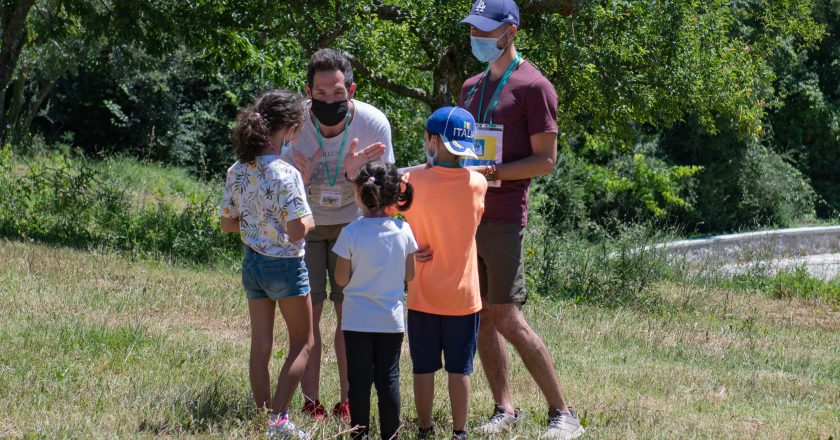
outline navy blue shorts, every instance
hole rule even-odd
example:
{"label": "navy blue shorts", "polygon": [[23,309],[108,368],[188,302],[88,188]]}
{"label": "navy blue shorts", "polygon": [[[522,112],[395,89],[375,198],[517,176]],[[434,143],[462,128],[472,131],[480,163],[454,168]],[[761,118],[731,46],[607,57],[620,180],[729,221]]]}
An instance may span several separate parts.
{"label": "navy blue shorts", "polygon": [[445,369],[448,373],[470,375],[473,370],[473,359],[476,353],[479,324],[479,313],[462,316],[449,316],[425,313],[413,310],[408,310],[407,328],[410,353],[413,364],[413,374],[431,374],[442,368],[441,357],[441,352],[445,361]]}

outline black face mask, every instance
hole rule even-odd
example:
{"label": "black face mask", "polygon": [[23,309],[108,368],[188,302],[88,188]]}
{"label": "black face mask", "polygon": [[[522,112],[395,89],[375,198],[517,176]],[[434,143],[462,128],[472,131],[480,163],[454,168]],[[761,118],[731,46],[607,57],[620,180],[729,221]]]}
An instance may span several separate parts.
{"label": "black face mask", "polygon": [[348,101],[340,101],[332,103],[327,103],[313,98],[311,101],[311,108],[312,112],[319,122],[327,126],[334,126],[340,123],[348,114]]}

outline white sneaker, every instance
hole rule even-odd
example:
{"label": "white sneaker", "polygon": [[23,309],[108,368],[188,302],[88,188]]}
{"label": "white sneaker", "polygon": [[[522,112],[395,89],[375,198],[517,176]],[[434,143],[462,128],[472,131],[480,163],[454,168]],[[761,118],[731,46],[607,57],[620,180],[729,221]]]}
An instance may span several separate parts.
{"label": "white sneaker", "polygon": [[549,414],[549,419],[547,428],[540,438],[546,439],[565,440],[570,440],[579,437],[585,432],[576,413],[570,408],[570,414],[563,413],[556,409],[554,414]]}
{"label": "white sneaker", "polygon": [[496,407],[493,414],[489,418],[487,422],[479,427],[477,431],[482,434],[487,435],[499,434],[511,429],[517,425],[520,419],[520,409],[514,409],[514,414],[507,413],[502,407]]}
{"label": "white sneaker", "polygon": [[307,440],[311,439],[310,435],[304,431],[297,428],[290,420],[288,413],[277,415],[270,415],[267,424],[267,428],[266,435],[271,439],[284,439]]}

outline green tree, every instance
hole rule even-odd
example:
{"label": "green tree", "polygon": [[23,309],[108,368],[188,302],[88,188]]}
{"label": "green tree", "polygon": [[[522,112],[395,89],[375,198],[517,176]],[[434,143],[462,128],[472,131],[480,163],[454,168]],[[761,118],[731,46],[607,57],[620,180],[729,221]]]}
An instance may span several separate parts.
{"label": "green tree", "polygon": [[[220,170],[228,159],[223,154],[205,155],[198,146],[210,142],[221,152],[228,146],[224,134],[236,109],[264,87],[281,86],[303,91],[306,59],[316,48],[330,46],[348,52],[356,71],[360,97],[382,108],[392,121],[398,162],[419,161],[422,121],[432,108],[455,102],[464,79],[484,69],[471,55],[467,27],[458,23],[469,11],[471,1],[413,0],[374,0],[366,2],[316,1],[139,0],[131,2],[80,0],[37,0],[22,31],[46,37],[26,40],[20,58],[35,61],[15,64],[4,96],[12,103],[4,113],[22,122],[18,131],[28,131],[27,115],[35,108],[51,118],[74,111],[74,80],[94,84],[96,72],[110,72],[114,92],[86,89],[87,102],[107,115],[110,137],[147,145],[151,127],[171,126],[169,136],[156,132],[158,160],[200,155],[202,162],[218,161],[208,169]],[[648,2],[625,0],[519,0],[523,24],[518,42],[521,52],[555,83],[559,98],[561,166],[566,168],[545,181],[546,203],[571,195],[551,193],[572,187],[573,181],[555,181],[572,175],[586,183],[579,200],[569,203],[583,210],[574,217],[601,219],[615,215],[626,220],[683,218],[694,209],[704,180],[714,163],[691,160],[673,140],[696,129],[705,136],[732,135],[736,142],[721,144],[721,155],[736,158],[765,156],[743,154],[753,146],[768,143],[784,130],[769,122],[801,83],[794,63],[780,64],[779,59],[814,53],[826,27],[836,26],[836,0],[767,0]],[[57,48],[84,47],[90,52],[73,50],[60,73],[49,74],[42,66],[50,56],[45,40]],[[40,83],[63,75],[66,80],[48,96],[66,96],[60,105],[44,110]],[[117,52],[143,54],[127,66],[139,73],[115,72],[104,64]],[[161,93],[171,94],[151,115],[131,103],[151,99]],[[27,2],[2,2],[5,18]],[[184,143],[194,146],[179,154],[166,153]],[[816,125],[832,119],[812,113]],[[208,137],[190,135],[192,130],[216,133]],[[49,131],[51,124],[43,119],[42,129]],[[54,11],[45,17],[32,11]],[[831,67],[830,55],[820,62]],[[828,66],[820,77],[833,74]],[[133,81],[145,77],[165,80]]]}

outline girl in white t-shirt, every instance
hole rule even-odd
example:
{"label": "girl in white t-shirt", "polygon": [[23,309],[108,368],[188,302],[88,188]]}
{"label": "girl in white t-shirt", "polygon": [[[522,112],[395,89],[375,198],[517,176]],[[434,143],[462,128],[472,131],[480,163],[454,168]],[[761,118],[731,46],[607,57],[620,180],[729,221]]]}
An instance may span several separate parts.
{"label": "girl in white t-shirt", "polygon": [[382,439],[394,438],[400,424],[399,362],[404,330],[404,283],[414,277],[414,254],[418,247],[408,223],[390,216],[387,211],[394,207],[400,211],[408,209],[412,201],[412,186],[402,180],[396,167],[390,163],[376,161],[364,165],[353,182],[355,201],[362,210],[363,216],[343,228],[333,248],[338,257],[335,272],[336,280],[344,289],[342,330],[344,334],[348,366],[350,415],[354,439],[369,435],[371,384],[377,387],[380,433]]}
{"label": "girl in white t-shirt", "polygon": [[[251,326],[251,348],[249,373],[253,394],[258,407],[269,412],[267,434],[285,438],[310,439],[309,435],[296,427],[289,419],[288,408],[292,396],[302,377],[313,343],[311,323],[312,309],[308,273],[304,260],[304,237],[314,224],[299,171],[280,158],[280,149],[298,138],[304,118],[302,98],[289,90],[276,90],[264,93],[256,102],[239,113],[232,139],[238,160],[228,169],[221,209],[222,231],[239,233],[243,243],[242,283],[246,292]],[[275,313],[278,306],[288,329],[289,350],[272,399],[268,365],[272,349]]]}

